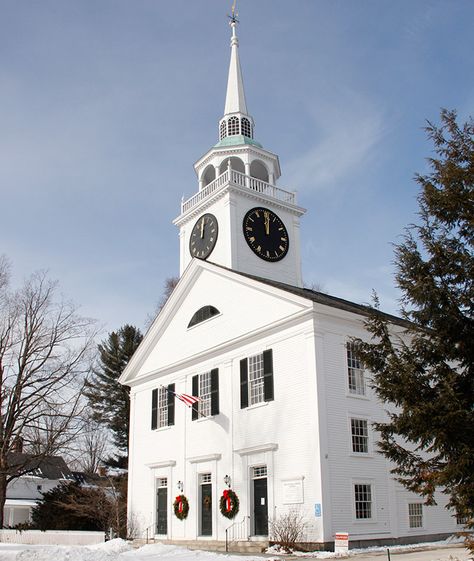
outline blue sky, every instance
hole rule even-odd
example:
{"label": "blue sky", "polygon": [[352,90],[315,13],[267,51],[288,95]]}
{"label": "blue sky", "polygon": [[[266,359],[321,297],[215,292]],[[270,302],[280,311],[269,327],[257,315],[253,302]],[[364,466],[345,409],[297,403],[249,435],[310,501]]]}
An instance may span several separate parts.
{"label": "blue sky", "polygon": [[[231,0],[41,0],[2,0],[0,27],[0,203],[2,222],[0,248],[12,261],[15,283],[36,269],[46,269],[84,314],[98,319],[109,332],[128,322],[141,327],[160,299],[165,278],[178,274],[178,236],[172,221],[178,214],[181,195],[190,196],[198,189],[192,164],[217,141],[217,123],[223,112],[229,55],[230,31],[226,21]],[[440,107],[457,109],[460,120],[465,120],[474,107],[474,67],[471,44],[474,33],[474,3],[469,0],[345,0],[238,0],[240,52],[248,107],[256,122],[255,138],[279,156],[282,169],[281,187],[298,190],[299,204],[308,209],[301,226],[304,281],[318,284],[329,293],[358,302],[369,302],[372,289],[378,290],[384,310],[396,313],[398,296],[393,281],[393,246],[406,226],[417,219],[415,172],[426,172],[431,149],[423,128],[426,119],[438,121]]]}

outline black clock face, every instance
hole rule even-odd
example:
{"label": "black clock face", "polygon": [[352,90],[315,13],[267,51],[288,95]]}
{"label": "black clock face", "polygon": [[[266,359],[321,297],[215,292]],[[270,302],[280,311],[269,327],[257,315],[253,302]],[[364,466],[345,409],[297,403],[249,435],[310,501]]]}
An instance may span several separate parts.
{"label": "black clock face", "polygon": [[246,242],[255,254],[262,259],[268,261],[275,262],[284,258],[288,251],[289,245],[289,240],[288,233],[281,219],[273,211],[260,207],[249,210],[246,214],[243,221],[243,231]]}
{"label": "black clock face", "polygon": [[201,259],[207,259],[213,250],[217,241],[218,231],[218,223],[216,217],[213,215],[208,213],[200,217],[195,224],[191,233],[189,245],[189,249],[192,256]]}

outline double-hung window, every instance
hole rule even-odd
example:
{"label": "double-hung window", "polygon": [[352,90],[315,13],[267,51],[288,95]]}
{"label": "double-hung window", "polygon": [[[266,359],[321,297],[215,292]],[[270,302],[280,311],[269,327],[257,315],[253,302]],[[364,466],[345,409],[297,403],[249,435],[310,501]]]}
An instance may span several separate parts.
{"label": "double-hung window", "polygon": [[422,528],[423,524],[423,507],[422,503],[408,503],[409,528]]}
{"label": "double-hung window", "polygon": [[359,454],[368,454],[369,450],[368,441],[368,424],[366,419],[351,418],[351,430],[352,452]]}
{"label": "double-hung window", "polygon": [[372,494],[372,487],[370,484],[366,484],[356,483],[354,486],[355,514],[356,520],[368,520],[372,519],[372,503],[373,499]]}
{"label": "double-hung window", "polygon": [[162,387],[152,390],[151,424],[151,429],[153,430],[164,427],[174,425],[174,398],[175,384],[171,384],[166,387]]}
{"label": "double-hung window", "polygon": [[346,346],[348,375],[348,386],[350,394],[363,396],[366,395],[366,390],[364,372],[362,365],[355,353],[355,344],[349,341]]}
{"label": "double-hung window", "polygon": [[192,391],[193,395],[199,397],[199,401],[192,406],[192,420],[208,417],[219,413],[219,388],[218,369],[214,369],[209,371],[193,376],[192,381]]}
{"label": "double-hung window", "polygon": [[272,348],[261,353],[251,356],[240,361],[241,408],[245,408],[251,405],[274,400],[273,375],[273,361]]}

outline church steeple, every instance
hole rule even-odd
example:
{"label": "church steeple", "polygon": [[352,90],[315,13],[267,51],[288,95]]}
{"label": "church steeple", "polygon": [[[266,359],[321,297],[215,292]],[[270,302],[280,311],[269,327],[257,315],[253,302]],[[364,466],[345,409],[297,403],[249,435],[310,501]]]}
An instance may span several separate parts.
{"label": "church steeple", "polygon": [[239,55],[239,42],[236,31],[238,21],[233,7],[233,11],[230,21],[230,25],[232,32],[230,45],[231,47],[231,53],[223,118],[219,122],[219,142],[218,146],[232,144],[246,144],[253,136],[254,122],[252,117],[248,114]]}
{"label": "church steeple", "polygon": [[180,273],[184,271],[193,258],[204,259],[231,269],[302,287],[299,233],[299,220],[306,210],[297,205],[296,193],[276,185],[281,173],[278,156],[266,149],[254,139],[254,120],[248,112],[239,57],[239,42],[236,31],[235,1],[230,22],[231,34],[231,50],[224,113],[219,122],[219,142],[208,150],[194,165],[199,184],[198,192],[186,200],[182,200],[181,212],[174,222],[180,228]]}
{"label": "church steeple", "polygon": [[231,56],[229,68],[227,88],[224,114],[227,115],[234,113],[238,113],[247,114],[247,109],[243,82],[238,49],[239,43],[236,31],[236,27],[237,21],[235,17],[232,17],[230,23],[232,31],[231,43]]}

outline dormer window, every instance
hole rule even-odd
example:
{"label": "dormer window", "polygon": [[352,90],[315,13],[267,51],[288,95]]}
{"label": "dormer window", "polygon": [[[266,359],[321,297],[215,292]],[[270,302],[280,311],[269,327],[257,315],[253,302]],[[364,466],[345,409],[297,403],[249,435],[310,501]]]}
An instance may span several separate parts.
{"label": "dormer window", "polygon": [[192,317],[188,325],[188,329],[189,328],[215,316],[220,313],[218,309],[210,305],[208,305],[201,308],[197,311],[195,313]]}
{"label": "dormer window", "polygon": [[241,129],[242,135],[243,135],[249,138],[252,138],[251,129],[251,125],[249,119],[248,119],[244,117],[241,121]]}
{"label": "dormer window", "polygon": [[237,135],[240,133],[239,128],[239,119],[234,116],[229,118],[228,123],[228,136]]}

